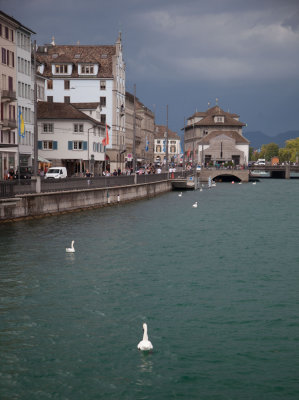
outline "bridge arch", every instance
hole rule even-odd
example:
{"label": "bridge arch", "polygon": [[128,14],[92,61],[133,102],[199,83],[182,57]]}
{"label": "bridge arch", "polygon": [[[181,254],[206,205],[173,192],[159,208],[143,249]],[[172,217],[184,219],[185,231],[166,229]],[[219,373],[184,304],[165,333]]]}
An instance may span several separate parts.
{"label": "bridge arch", "polygon": [[220,182],[233,182],[231,181],[240,182],[248,182],[249,180],[249,171],[247,170],[229,170],[209,169],[204,169],[200,172],[199,176],[201,181],[208,181],[209,177],[213,180]]}

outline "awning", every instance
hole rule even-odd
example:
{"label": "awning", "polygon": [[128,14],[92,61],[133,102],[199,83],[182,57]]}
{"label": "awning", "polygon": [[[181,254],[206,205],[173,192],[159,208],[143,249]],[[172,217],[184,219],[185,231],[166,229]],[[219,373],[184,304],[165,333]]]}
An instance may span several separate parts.
{"label": "awning", "polygon": [[41,162],[46,163],[50,163],[52,162],[40,156],[38,156],[38,161]]}

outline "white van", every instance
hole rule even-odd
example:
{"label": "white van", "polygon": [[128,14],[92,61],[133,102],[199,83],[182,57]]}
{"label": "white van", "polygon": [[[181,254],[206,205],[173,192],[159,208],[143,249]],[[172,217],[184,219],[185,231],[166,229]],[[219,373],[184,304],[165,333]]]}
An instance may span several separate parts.
{"label": "white van", "polygon": [[51,167],[47,172],[44,177],[44,179],[60,179],[67,178],[67,171],[65,167]]}
{"label": "white van", "polygon": [[255,165],[264,166],[266,165],[266,160],[264,159],[258,159],[256,163],[255,164]]}

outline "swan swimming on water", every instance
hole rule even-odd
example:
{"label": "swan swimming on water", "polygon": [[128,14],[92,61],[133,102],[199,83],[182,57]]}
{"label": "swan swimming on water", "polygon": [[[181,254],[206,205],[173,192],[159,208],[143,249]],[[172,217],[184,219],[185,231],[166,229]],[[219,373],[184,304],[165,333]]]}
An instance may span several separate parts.
{"label": "swan swimming on water", "polygon": [[144,351],[148,351],[153,349],[153,345],[152,344],[148,339],[147,328],[147,324],[145,323],[143,323],[143,340],[139,342],[139,343],[137,346],[138,349]]}
{"label": "swan swimming on water", "polygon": [[66,248],[66,252],[70,253],[74,253],[75,252],[74,243],[74,239],[71,243],[71,247],[70,248]]}
{"label": "swan swimming on water", "polygon": [[182,197],[182,192],[181,192],[177,195],[180,197]]}
{"label": "swan swimming on water", "polygon": [[197,208],[197,202],[195,202],[192,206],[192,207]]}

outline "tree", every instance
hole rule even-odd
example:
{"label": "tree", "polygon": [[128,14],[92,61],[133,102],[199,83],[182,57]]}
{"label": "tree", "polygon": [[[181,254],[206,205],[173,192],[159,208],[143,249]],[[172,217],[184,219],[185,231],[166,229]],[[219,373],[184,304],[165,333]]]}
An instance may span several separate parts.
{"label": "tree", "polygon": [[266,145],[265,146],[265,157],[264,157],[267,161],[271,161],[272,158],[276,156],[278,156],[279,150],[279,146],[275,143],[273,142]]}

